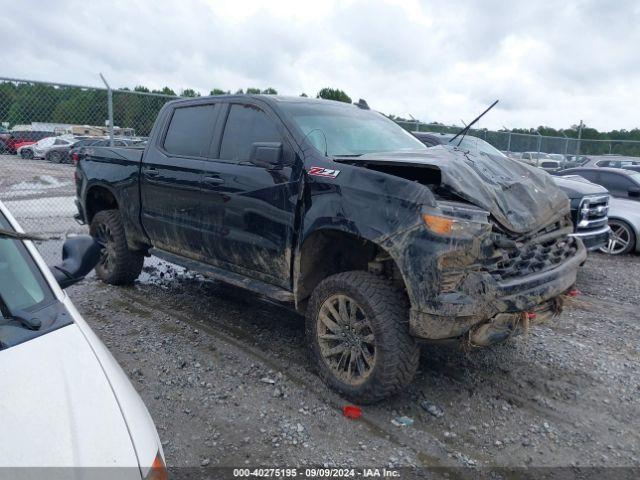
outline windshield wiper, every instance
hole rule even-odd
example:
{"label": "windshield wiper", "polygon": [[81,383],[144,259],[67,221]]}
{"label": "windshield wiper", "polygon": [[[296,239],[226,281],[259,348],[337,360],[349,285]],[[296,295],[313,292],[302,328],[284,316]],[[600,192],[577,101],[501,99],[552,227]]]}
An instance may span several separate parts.
{"label": "windshield wiper", "polygon": [[25,312],[11,312],[6,302],[3,298],[0,292],[0,311],[5,320],[14,321],[18,322],[21,326],[30,330],[38,330],[41,328],[42,324],[40,319],[31,317]]}
{"label": "windshield wiper", "polygon": [[499,100],[496,100],[483,112],[471,122],[467,125],[451,139],[449,140],[449,144],[459,136],[462,135],[462,137],[457,145],[459,147],[467,133],[468,133],[471,127],[476,123],[490,110],[497,104]]}
{"label": "windshield wiper", "polygon": [[21,233],[11,230],[0,229],[0,239],[5,238],[17,240],[46,240],[46,238],[38,236],[31,234]]}

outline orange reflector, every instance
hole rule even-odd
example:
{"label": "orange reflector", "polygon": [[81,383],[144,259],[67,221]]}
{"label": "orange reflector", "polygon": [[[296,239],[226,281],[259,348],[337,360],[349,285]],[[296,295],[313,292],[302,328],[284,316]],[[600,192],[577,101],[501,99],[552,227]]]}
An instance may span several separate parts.
{"label": "orange reflector", "polygon": [[159,452],[155,458],[152,465],[150,470],[145,480],[168,480],[168,474],[163,460]]}
{"label": "orange reflector", "polygon": [[435,233],[442,234],[447,234],[451,233],[455,220],[438,216],[423,214],[423,219],[428,228]]}

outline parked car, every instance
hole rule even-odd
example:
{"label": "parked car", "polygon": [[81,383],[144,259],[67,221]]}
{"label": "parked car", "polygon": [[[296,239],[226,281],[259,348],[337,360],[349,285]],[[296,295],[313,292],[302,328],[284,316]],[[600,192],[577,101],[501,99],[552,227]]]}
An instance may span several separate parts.
{"label": "parked car", "polygon": [[563,170],[559,175],[578,175],[594,183],[601,185],[606,188],[613,197],[626,198],[640,202],[640,173],[631,170],[625,169],[602,167],[579,167],[577,168]]}
{"label": "parked car", "polygon": [[608,217],[610,198],[608,191],[603,187],[578,176],[571,176],[563,177],[553,176],[554,182],[569,197],[571,208],[571,215],[574,226],[574,236],[580,238],[588,250],[600,249],[606,245],[609,239],[611,231],[608,222]]}
{"label": "parked car", "polygon": [[[570,201],[571,216],[574,227],[573,236],[580,238],[588,250],[593,250],[601,248],[607,243],[610,231],[607,222],[607,216],[609,197],[607,190],[603,187],[589,182],[580,177],[570,178],[553,177],[556,184],[568,197]],[[467,136],[461,142],[460,147],[495,159],[499,162],[511,159],[487,142],[479,138]],[[438,145],[457,144],[459,139],[449,142],[454,138],[453,134],[417,132],[412,133],[429,148]]]}
{"label": "parked car", "polygon": [[[110,145],[110,140],[107,138],[98,138],[94,137],[92,138],[88,138],[76,143],[69,149],[68,158],[74,162],[78,161],[78,156],[83,153],[86,147],[104,147]],[[139,142],[136,140],[128,139],[114,138],[114,147],[125,147],[134,145]]]}
{"label": "parked car", "polygon": [[640,172],[640,165],[627,165],[629,166],[624,166],[621,168],[628,170],[634,171],[636,172]]}
{"label": "parked car", "polygon": [[604,155],[600,156],[595,156],[591,157],[580,166],[586,168],[599,167],[620,168],[624,168],[630,166],[640,166],[640,160],[635,157],[626,157],[618,155]]}
{"label": "parked car", "polygon": [[589,157],[582,155],[567,155],[566,157],[566,161],[564,165],[564,168],[572,168],[581,166],[589,160]]}
{"label": "parked car", "polygon": [[53,136],[44,138],[33,144],[17,148],[17,152],[22,158],[33,159],[44,159],[50,150],[55,147],[68,147],[72,145],[75,140],[73,136]]}
{"label": "parked car", "polygon": [[69,142],[64,144],[55,144],[49,148],[46,152],[44,156],[45,160],[49,161],[53,163],[71,163],[70,157],[69,153],[71,149],[81,141],[86,140],[90,140],[94,139],[93,137],[81,136],[75,136],[71,137]]}
{"label": "parked car", "polygon": [[587,258],[583,243],[572,237],[569,201],[548,174],[515,161],[495,159],[444,146],[429,149],[391,120],[369,109],[364,100],[355,105],[319,99],[265,95],[236,95],[173,100],[162,107],[145,149],[90,147],[80,156],[76,170],[78,219],[90,224],[90,232],[106,245],[103,260],[95,269],[99,279],[115,285],[133,282],[141,272],[145,255],[151,254],[287,304],[306,315],[306,332],[312,359],[322,379],[353,402],[369,403],[389,396],[409,383],[417,370],[419,355],[418,339],[448,339],[485,347],[519,334],[525,313],[535,312],[536,321],[548,319],[561,310],[560,296],[573,287],[579,265]]}
{"label": "parked car", "polygon": [[3,138],[8,153],[13,154],[17,154],[16,150],[21,146],[34,143],[44,138],[52,136],[53,132],[43,131],[11,131],[9,135]]}
{"label": "parked car", "polygon": [[610,201],[609,210],[609,224],[612,230],[612,234],[607,244],[600,249],[602,252],[615,255],[620,255],[635,252],[640,252],[640,242],[637,241],[640,236],[640,203],[634,200],[612,197]]}
{"label": "parked car", "polygon": [[[153,422],[146,408],[125,374],[106,348],[85,322],[62,289],[80,281],[100,259],[101,246],[88,236],[72,237],[64,244],[62,264],[49,269],[32,244],[23,233],[4,205],[0,202],[0,375],[2,382],[0,393],[0,421],[2,432],[0,439],[0,469],[7,470],[7,479],[13,474],[7,467],[22,470],[12,475],[23,478],[45,477],[44,470],[32,473],[24,468],[52,467],[77,468],[109,467],[114,469],[113,478],[166,478],[163,450]],[[83,477],[81,470],[73,471]]]}

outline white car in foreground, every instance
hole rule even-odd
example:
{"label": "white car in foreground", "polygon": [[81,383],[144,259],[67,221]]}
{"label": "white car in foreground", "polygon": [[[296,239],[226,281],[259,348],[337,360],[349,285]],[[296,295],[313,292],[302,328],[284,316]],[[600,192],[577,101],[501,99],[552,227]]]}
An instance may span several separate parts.
{"label": "white car in foreground", "polygon": [[15,220],[0,201],[0,379],[0,478],[57,478],[96,478],[167,479],[164,456],[155,426],[144,404],[127,377],[110,353],[82,318],[62,289],[80,280],[93,268],[101,254],[101,248],[90,236],[74,237],[66,241],[63,251],[63,262],[50,270],[30,241],[26,240]]}

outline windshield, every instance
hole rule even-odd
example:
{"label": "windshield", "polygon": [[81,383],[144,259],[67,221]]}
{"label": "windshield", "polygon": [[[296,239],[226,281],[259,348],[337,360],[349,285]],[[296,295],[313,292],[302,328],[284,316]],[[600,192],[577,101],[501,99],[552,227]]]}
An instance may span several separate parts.
{"label": "windshield", "polygon": [[311,144],[320,151],[331,156],[358,156],[368,153],[407,150],[423,150],[427,148],[422,143],[398,125],[377,112],[362,109],[349,105],[314,103],[291,103],[282,103],[283,109],[293,122],[308,139]]}
{"label": "windshield", "polygon": [[[53,300],[53,295],[34,261],[21,241],[4,238],[0,237],[0,294],[6,306],[10,312],[36,310]],[[13,231],[4,215],[0,212],[0,228]]]}

